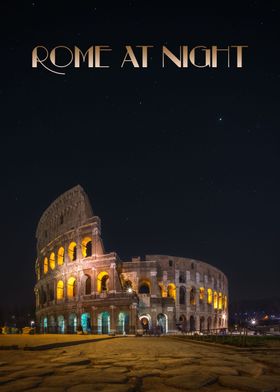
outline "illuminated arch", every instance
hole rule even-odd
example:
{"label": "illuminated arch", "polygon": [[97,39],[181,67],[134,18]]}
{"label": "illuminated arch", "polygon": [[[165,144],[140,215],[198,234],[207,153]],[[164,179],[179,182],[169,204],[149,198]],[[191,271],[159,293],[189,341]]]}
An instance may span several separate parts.
{"label": "illuminated arch", "polygon": [[203,302],[205,293],[205,291],[204,287],[200,287],[199,292],[199,298],[200,302]]}
{"label": "illuminated arch", "polygon": [[74,298],[76,295],[76,279],[74,277],[70,277],[68,280],[67,285],[67,294],[68,298]]}
{"label": "illuminated arch", "polygon": [[109,274],[107,272],[103,271],[99,273],[97,277],[97,289],[98,293],[105,292],[103,291],[108,291]]}
{"label": "illuminated arch", "polygon": [[163,284],[164,283],[159,283],[159,286],[162,298],[163,298],[167,297],[167,293],[166,289]]}
{"label": "illuminated arch", "polygon": [[48,271],[48,259],[46,256],[44,259],[44,263],[43,267],[44,273],[45,275]]}
{"label": "illuminated arch", "polygon": [[214,309],[216,309],[218,308],[218,295],[216,291],[214,291],[214,305],[213,303]]}
{"label": "illuminated arch", "polygon": [[170,283],[167,288],[167,296],[174,299],[175,301],[176,299],[176,287],[174,283]]}
{"label": "illuminated arch", "polygon": [[57,264],[60,266],[64,264],[64,257],[65,251],[63,247],[60,247],[57,254]]}
{"label": "illuminated arch", "polygon": [[150,294],[150,289],[151,285],[149,280],[145,279],[144,279],[140,281],[138,289],[139,294]]}
{"label": "illuminated arch", "polygon": [[92,241],[90,237],[85,237],[82,241],[82,253],[83,257],[90,257],[92,254]]}
{"label": "illuminated arch", "polygon": [[60,300],[64,298],[64,284],[62,280],[59,280],[57,283],[57,288],[56,292],[57,296],[57,300]]}
{"label": "illuminated arch", "polygon": [[212,289],[208,288],[207,293],[207,302],[208,304],[212,304],[213,298],[213,296]]}
{"label": "illuminated arch", "polygon": [[195,299],[196,294],[196,290],[193,286],[190,291],[190,303],[191,305],[195,305],[196,303],[196,297]]}
{"label": "illuminated arch", "polygon": [[218,309],[220,309],[220,311],[223,307],[223,299],[222,294],[223,293],[219,292],[218,297]]}
{"label": "illuminated arch", "polygon": [[71,242],[69,245],[68,249],[68,253],[70,260],[71,261],[75,261],[77,258],[77,244],[75,242]]}
{"label": "illuminated arch", "polygon": [[53,251],[50,255],[49,262],[50,267],[52,270],[55,269],[55,254]]}

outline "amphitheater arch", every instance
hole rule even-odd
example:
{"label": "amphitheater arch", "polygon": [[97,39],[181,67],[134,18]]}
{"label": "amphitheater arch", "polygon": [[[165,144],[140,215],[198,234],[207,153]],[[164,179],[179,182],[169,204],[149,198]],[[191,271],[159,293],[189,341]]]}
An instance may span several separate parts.
{"label": "amphitheater arch", "polygon": [[161,313],[157,315],[157,324],[160,328],[161,332],[162,333],[166,334],[168,331],[168,318],[166,314]]}
{"label": "amphitheater arch", "polygon": [[56,294],[57,300],[62,300],[64,297],[64,284],[62,280],[59,280],[57,283],[57,287]]}
{"label": "amphitheater arch", "polygon": [[89,237],[84,237],[82,241],[82,254],[84,258],[92,256],[92,239]]}
{"label": "amphitheater arch", "polygon": [[195,331],[195,319],[193,315],[191,315],[190,318],[190,330],[191,332]]}
{"label": "amphitheater arch", "polygon": [[179,304],[181,305],[185,305],[186,301],[186,288],[184,286],[180,286],[179,293]]}
{"label": "amphitheater arch", "polygon": [[200,316],[200,331],[204,331],[205,329],[205,319],[203,315],[201,318]]}
{"label": "amphitheater arch", "polygon": [[44,273],[45,275],[48,271],[48,258],[46,257],[45,256],[43,266]]}
{"label": "amphitheater arch", "polygon": [[90,295],[91,293],[91,276],[86,274],[83,278],[84,282],[83,281],[84,285],[84,294],[86,295]]}
{"label": "amphitheater arch", "polygon": [[205,294],[205,291],[204,287],[200,287],[199,290],[199,302],[202,303],[203,303]]}
{"label": "amphitheater arch", "polygon": [[217,309],[218,307],[218,295],[216,291],[214,291],[214,301],[213,305],[214,309]]}
{"label": "amphitheater arch", "polygon": [[55,253],[53,252],[51,252],[49,259],[49,265],[52,270],[56,269],[55,268]]}
{"label": "amphitheater arch", "polygon": [[110,315],[108,311],[104,311],[99,314],[98,317],[97,322],[98,320],[98,334],[109,334],[110,332]]}
{"label": "amphitheater arch", "polygon": [[71,313],[69,316],[69,332],[72,333],[76,333],[77,325],[77,315],[75,313]]}
{"label": "amphitheater arch", "polygon": [[196,297],[195,299],[196,294],[196,290],[193,286],[190,291],[190,303],[191,305],[195,305],[196,303]]}
{"label": "amphitheater arch", "polygon": [[139,284],[139,288],[138,290],[139,294],[150,294],[150,289],[151,285],[149,280],[145,279],[146,280],[141,280]]}
{"label": "amphitheater arch", "polygon": [[68,280],[67,285],[67,297],[70,299],[75,297],[76,295],[76,279],[74,277],[70,277]]}
{"label": "amphitheater arch", "polygon": [[151,329],[152,325],[151,316],[148,314],[144,314],[140,316],[139,319],[141,323],[141,325],[144,331],[146,331],[146,332]]}
{"label": "amphitheater arch", "polygon": [[77,257],[77,246],[76,242],[72,241],[69,245],[68,249],[68,253],[70,261],[76,261]]}
{"label": "amphitheater arch", "polygon": [[98,293],[100,293],[108,291],[109,278],[109,274],[105,271],[103,271],[99,273],[97,277],[97,289]]}
{"label": "amphitheater arch", "polygon": [[65,324],[64,317],[63,315],[59,315],[57,318],[58,332],[59,333],[63,334],[65,331]]}
{"label": "amphitheater arch", "polygon": [[120,312],[118,316],[118,324],[117,329],[118,333],[122,334],[126,333],[127,335],[129,332],[129,316],[127,312]]}
{"label": "amphitheater arch", "polygon": [[175,300],[176,300],[176,287],[174,283],[170,283],[169,285],[168,283],[167,292],[167,297],[172,298]]}
{"label": "amphitheater arch", "polygon": [[207,293],[207,302],[208,304],[212,304],[213,299],[213,295],[212,290],[211,288],[208,288]]}
{"label": "amphitheater arch", "polygon": [[63,247],[62,246],[58,249],[57,258],[57,262],[58,266],[60,266],[64,264],[64,256],[65,252]]}
{"label": "amphitheater arch", "polygon": [[82,313],[81,318],[81,325],[84,333],[85,332],[90,332],[91,330],[91,317],[90,313],[84,312],[86,313]]}

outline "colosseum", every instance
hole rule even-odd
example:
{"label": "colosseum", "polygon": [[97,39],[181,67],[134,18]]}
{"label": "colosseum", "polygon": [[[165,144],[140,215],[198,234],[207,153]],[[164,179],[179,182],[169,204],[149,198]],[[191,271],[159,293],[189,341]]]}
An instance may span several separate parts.
{"label": "colosseum", "polygon": [[37,324],[41,332],[56,333],[74,333],[78,330],[86,333],[107,334],[139,334],[155,332],[164,333],[176,333],[180,330],[185,331],[203,331],[226,328],[228,321],[228,286],[226,276],[218,269],[204,262],[188,258],[163,255],[146,255],[143,260],[139,257],[133,258],[129,261],[121,260],[115,252],[106,253],[101,236],[101,223],[99,217],[93,214],[89,199],[82,187],[78,185],[58,197],[44,212],[38,224],[36,232],[37,244],[37,257],[35,268],[37,281],[35,287]]}

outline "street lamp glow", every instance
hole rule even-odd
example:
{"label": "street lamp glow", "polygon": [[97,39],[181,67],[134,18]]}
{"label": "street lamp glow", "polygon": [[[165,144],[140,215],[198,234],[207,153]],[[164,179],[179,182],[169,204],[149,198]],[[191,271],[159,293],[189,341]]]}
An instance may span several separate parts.
{"label": "street lamp glow", "polygon": [[252,325],[255,325],[256,324],[256,320],[254,319],[252,319],[251,322]]}
{"label": "street lamp glow", "polygon": [[132,293],[133,291],[131,287],[130,286],[127,290],[128,293]]}

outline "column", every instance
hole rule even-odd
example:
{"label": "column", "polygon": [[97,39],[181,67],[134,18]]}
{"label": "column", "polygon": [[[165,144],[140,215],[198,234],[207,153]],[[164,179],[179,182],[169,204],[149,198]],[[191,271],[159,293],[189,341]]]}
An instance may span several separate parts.
{"label": "column", "polygon": [[115,320],[116,316],[116,306],[114,305],[110,305],[110,334],[115,334],[116,332],[116,318]]}

